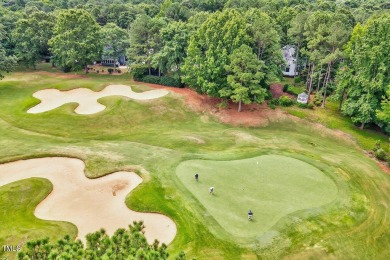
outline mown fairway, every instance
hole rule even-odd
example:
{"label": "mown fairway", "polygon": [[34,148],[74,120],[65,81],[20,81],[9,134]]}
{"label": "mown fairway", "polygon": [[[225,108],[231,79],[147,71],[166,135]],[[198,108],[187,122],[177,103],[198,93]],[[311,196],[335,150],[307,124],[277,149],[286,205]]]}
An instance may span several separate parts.
{"label": "mown fairway", "polygon": [[[187,107],[182,97],[172,93],[158,100],[141,102],[118,97],[105,98],[100,100],[108,109],[88,117],[73,113],[74,104],[68,104],[52,111],[40,114],[27,114],[26,110],[39,102],[31,96],[35,91],[48,88],[69,89],[83,87],[99,90],[110,84],[125,84],[133,86],[135,91],[148,90],[146,86],[132,83],[126,76],[115,76],[92,75],[86,78],[71,78],[39,73],[14,73],[0,81],[0,161],[4,162],[27,158],[60,155],[80,158],[86,162],[86,174],[90,177],[98,177],[117,170],[144,169],[149,173],[141,173],[145,181],[127,197],[127,205],[134,210],[160,212],[172,218],[177,223],[178,235],[169,247],[173,256],[183,249],[188,256],[200,259],[235,259],[259,256],[266,258],[279,258],[285,256],[300,258],[307,257],[366,258],[384,259],[390,256],[390,216],[388,212],[390,204],[390,176],[381,171],[374,161],[366,156],[362,150],[345,136],[298,119],[291,119],[278,122],[263,128],[240,128],[221,124],[206,114],[196,114]],[[319,177],[309,184],[323,201],[282,217],[263,234],[255,237],[238,238],[230,235],[219,222],[218,217],[208,212],[207,205],[181,182],[176,173],[176,168],[192,163],[187,160],[232,161],[264,155],[273,154],[295,158],[314,167]],[[34,204],[37,197],[27,196],[15,204],[6,204],[4,200],[10,200],[9,186],[0,187],[0,201],[2,213],[13,214],[5,228],[0,228],[0,240],[3,244],[4,238],[12,235],[12,241],[22,241],[25,237],[34,238],[38,234],[32,229],[15,234],[13,227],[20,225],[21,216],[27,216],[29,223],[39,229],[41,225],[35,224],[33,214],[26,215],[22,209]],[[74,226],[64,224],[61,230],[47,228],[42,234],[53,238],[67,234],[75,236]],[[336,185],[337,195],[334,200],[334,186],[328,186],[329,191],[324,198],[320,195],[324,186],[322,181]],[[31,180],[23,180],[17,184],[32,187],[31,193],[39,191],[38,186],[30,184]],[[243,204],[243,224],[247,225],[246,213],[247,207]],[[222,188],[215,183],[217,198],[222,195]],[[235,174],[249,174],[253,168],[248,166],[247,170]],[[294,181],[299,186],[301,179],[295,174]],[[206,176],[201,172],[201,185]],[[313,200],[308,193],[306,201]],[[188,181],[193,181],[191,172]],[[256,211],[256,220],[261,215]]]}
{"label": "mown fairway", "polygon": [[[180,164],[177,169],[177,174],[179,178],[190,191],[225,230],[234,236],[243,239],[259,237],[271,228],[283,217],[296,211],[316,208],[333,201],[337,195],[337,188],[333,181],[316,168],[304,162],[290,157],[274,155],[265,155],[248,159],[229,161],[217,161],[195,160],[186,161]],[[256,214],[252,222],[247,221],[247,213],[250,208]],[[194,173],[200,173],[200,179],[197,183],[194,178]],[[215,187],[215,192],[211,196],[208,190],[210,186]]]}

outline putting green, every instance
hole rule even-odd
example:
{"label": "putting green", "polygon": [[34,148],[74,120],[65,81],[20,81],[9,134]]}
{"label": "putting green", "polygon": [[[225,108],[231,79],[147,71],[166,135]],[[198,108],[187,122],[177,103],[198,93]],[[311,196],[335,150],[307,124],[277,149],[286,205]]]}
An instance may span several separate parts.
{"label": "putting green", "polygon": [[[268,230],[283,217],[299,210],[315,208],[331,202],[336,198],[338,190],[333,181],[317,168],[305,162],[290,157],[275,155],[264,155],[257,157],[242,160],[228,161],[189,160],[182,163],[177,167],[176,174],[189,191],[196,197],[210,215],[219,223],[221,227],[234,236],[248,238],[261,235]],[[254,221],[250,222],[247,218],[247,213],[250,208],[254,213]],[[209,186],[215,186],[214,196],[209,194]],[[194,174],[199,172],[199,182],[195,182]]]}

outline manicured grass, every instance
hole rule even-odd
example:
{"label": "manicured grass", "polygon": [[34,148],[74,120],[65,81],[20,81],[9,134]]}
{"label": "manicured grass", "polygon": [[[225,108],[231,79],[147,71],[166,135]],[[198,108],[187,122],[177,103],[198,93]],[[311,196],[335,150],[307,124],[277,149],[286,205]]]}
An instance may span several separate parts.
{"label": "manicured grass", "polygon": [[[300,210],[316,208],[333,201],[337,195],[337,188],[333,181],[318,169],[305,162],[290,157],[275,155],[265,155],[257,157],[239,160],[224,161],[188,160],[178,166],[176,173],[183,183],[225,230],[235,237],[244,238],[254,238],[262,235],[271,228],[283,217],[289,214]],[[255,214],[254,221],[248,222],[246,214],[250,208]],[[215,191],[213,195],[208,192],[209,186],[215,186]],[[196,182],[194,178],[194,173],[200,173],[200,181]]]}
{"label": "manicured grass", "polygon": [[[33,214],[36,206],[52,191],[52,185],[48,180],[40,178],[31,178],[19,181],[1,187],[0,192],[0,245],[12,245],[16,247],[18,245],[23,246],[29,240],[38,237],[48,237],[51,239],[59,239],[67,234],[75,238],[77,234],[77,229],[73,224],[65,222],[51,221],[42,220],[37,218]],[[16,259],[17,252],[3,252],[1,247],[0,258],[4,255],[8,259]]]}
{"label": "manicured grass", "polygon": [[[119,170],[144,169],[141,175],[145,181],[127,197],[126,203],[134,210],[160,212],[172,218],[177,223],[178,235],[169,247],[172,256],[184,249],[189,258],[206,259],[225,259],[256,258],[272,259],[285,257],[308,258],[312,257],[381,259],[390,256],[390,216],[387,211],[390,206],[390,176],[380,170],[374,161],[366,156],[359,147],[343,135],[308,122],[288,119],[271,124],[263,128],[242,128],[221,124],[208,115],[195,113],[186,106],[183,97],[172,93],[154,102],[141,102],[118,97],[112,97],[99,100],[108,107],[100,113],[88,116],[77,115],[73,111],[75,104],[69,104],[49,112],[35,115],[27,114],[26,110],[38,102],[32,95],[37,89],[56,88],[63,90],[82,87],[98,90],[110,84],[121,84],[134,85],[138,91],[148,90],[144,85],[131,83],[128,75],[116,76],[90,74],[82,78],[67,78],[69,74],[57,74],[37,72],[12,73],[0,82],[0,162],[37,157],[61,155],[80,158],[86,162],[86,176],[97,177]],[[229,161],[255,157],[265,154],[276,154],[295,158],[319,169],[334,182],[338,190],[336,199],[332,202],[314,209],[297,211],[283,217],[269,230],[255,238],[239,239],[226,232],[195,195],[189,191],[176,174],[177,166],[188,160]],[[5,229],[1,228],[0,240],[6,234],[13,234],[11,226],[19,225],[15,217]],[[43,235],[53,237],[61,233],[57,230],[41,230]],[[35,228],[40,229],[35,223],[33,214],[26,216]],[[13,207],[7,203],[2,212],[12,213]],[[375,142],[377,135],[363,137],[368,142]],[[12,239],[17,240],[24,235],[16,232]],[[340,118],[339,123],[342,127],[349,122]],[[216,184],[216,196],[221,190]],[[194,143],[194,137],[203,141]],[[34,192],[41,192],[39,188],[34,188]],[[0,198],[0,206],[5,201]],[[301,113],[311,112],[303,109]],[[40,234],[30,237],[39,238]],[[361,146],[365,142],[357,141]],[[7,190],[5,185],[0,190]]]}

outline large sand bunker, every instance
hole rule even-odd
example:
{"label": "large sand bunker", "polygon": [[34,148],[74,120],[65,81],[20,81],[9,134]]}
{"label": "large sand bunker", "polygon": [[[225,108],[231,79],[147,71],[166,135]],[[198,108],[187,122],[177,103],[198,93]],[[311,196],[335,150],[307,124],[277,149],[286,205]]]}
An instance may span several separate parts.
{"label": "large sand bunker", "polygon": [[143,221],[146,227],[145,232],[145,236],[150,244],[156,239],[167,244],[173,240],[176,234],[176,225],[171,219],[163,215],[155,213],[141,213],[130,210],[125,204],[125,196],[143,181],[137,174],[129,172],[116,172],[98,179],[88,179],[84,174],[84,164],[81,160],[68,158],[56,157],[52,158],[45,158],[25,160],[0,165],[0,186],[22,179],[33,177],[40,177],[45,178],[51,181],[53,185],[53,190],[48,197],[41,202],[37,207],[34,214],[39,218],[49,220],[67,221],[76,225],[78,229],[78,238],[85,242],[85,235],[103,228],[111,235],[119,228],[126,228],[134,221]]}
{"label": "large sand bunker", "polygon": [[104,97],[111,96],[123,96],[138,100],[145,100],[156,99],[166,95],[170,92],[164,89],[152,90],[139,93],[132,91],[131,87],[124,85],[109,85],[99,92],[96,92],[86,88],[79,88],[67,91],[62,91],[55,89],[47,89],[38,91],[33,94],[34,97],[40,99],[42,102],[26,111],[33,114],[45,112],[59,107],[67,103],[78,103],[79,105],[75,110],[76,113],[81,114],[93,114],[104,110],[105,106],[97,102],[97,100]]}

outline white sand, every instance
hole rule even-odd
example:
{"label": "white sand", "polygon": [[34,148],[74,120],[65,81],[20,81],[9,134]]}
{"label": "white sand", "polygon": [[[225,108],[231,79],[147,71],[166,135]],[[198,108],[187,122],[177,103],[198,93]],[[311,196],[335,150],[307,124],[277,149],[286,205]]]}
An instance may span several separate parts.
{"label": "white sand", "polygon": [[156,99],[166,95],[170,92],[169,91],[162,89],[146,91],[141,93],[137,93],[132,91],[131,87],[124,85],[109,85],[99,92],[96,92],[86,88],[79,88],[67,91],[60,91],[56,89],[47,89],[38,91],[33,94],[34,97],[40,99],[42,102],[26,111],[33,114],[45,112],[59,107],[67,103],[78,103],[79,105],[75,110],[76,113],[81,114],[93,114],[104,110],[105,106],[97,102],[97,100],[104,97],[111,96],[123,96],[137,100],[145,100]]}
{"label": "white sand", "polygon": [[171,219],[163,215],[154,213],[141,213],[130,210],[125,204],[125,198],[129,193],[132,190],[143,181],[137,174],[128,172],[118,172],[96,179],[88,179],[84,174],[84,162],[78,159],[65,158],[61,157],[54,157],[52,158],[46,158],[23,160],[0,165],[0,186],[19,180],[34,177],[40,177],[45,178],[51,181],[53,185],[53,190],[50,195],[39,204],[35,211],[35,215],[39,218],[49,220],[67,221],[76,225],[78,229],[78,238],[85,242],[85,234],[104,228],[111,236],[117,228],[126,228],[134,221],[143,221],[146,227],[145,232],[145,236],[150,244],[156,239],[167,244],[173,240],[176,234],[176,225]]}

